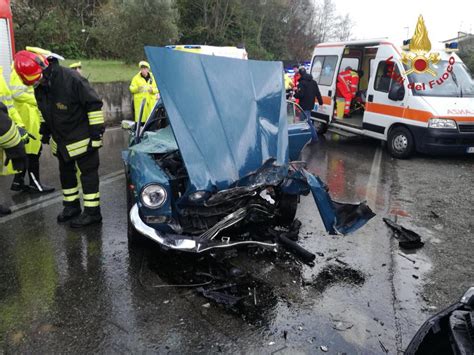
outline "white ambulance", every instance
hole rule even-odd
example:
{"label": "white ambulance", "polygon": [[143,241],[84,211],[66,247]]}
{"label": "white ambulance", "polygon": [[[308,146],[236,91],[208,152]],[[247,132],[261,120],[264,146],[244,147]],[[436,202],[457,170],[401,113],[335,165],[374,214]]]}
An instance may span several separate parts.
{"label": "white ambulance", "polygon": [[3,69],[3,74],[7,83],[9,82],[10,76],[11,65],[14,52],[14,45],[13,28],[12,15],[10,7],[10,0],[0,0],[0,65]]}
{"label": "white ambulance", "polygon": [[[335,132],[358,134],[386,141],[389,152],[396,158],[406,158],[416,151],[428,153],[474,153],[474,82],[468,69],[455,53],[457,43],[450,43],[441,51],[406,51],[385,39],[318,44],[314,50],[311,66],[311,74],[318,84],[325,103],[312,113],[312,118],[319,133],[324,133],[330,126]],[[350,117],[345,118],[337,108],[337,101],[342,102],[337,96],[337,74],[349,67],[359,72],[360,79],[355,97],[352,101]]]}

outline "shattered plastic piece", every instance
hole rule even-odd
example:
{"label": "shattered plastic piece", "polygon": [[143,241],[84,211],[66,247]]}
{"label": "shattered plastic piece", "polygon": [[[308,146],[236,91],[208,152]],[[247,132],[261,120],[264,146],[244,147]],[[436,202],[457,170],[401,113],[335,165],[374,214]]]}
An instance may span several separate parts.
{"label": "shattered plastic piece", "polygon": [[320,348],[323,352],[328,352],[328,347],[323,345],[321,345]]}
{"label": "shattered plastic piece", "polygon": [[198,288],[197,291],[202,294],[205,298],[211,299],[218,303],[223,304],[230,306],[236,305],[243,297],[236,296],[230,293],[224,291],[237,285],[235,284],[228,284],[226,285],[213,288],[207,289],[203,287]]}
{"label": "shattered plastic piece", "polygon": [[399,247],[406,249],[416,249],[420,248],[424,246],[424,244],[421,240],[421,236],[412,231],[407,229],[391,220],[387,218],[383,218],[383,221],[393,230],[393,234],[395,238],[399,240]]}

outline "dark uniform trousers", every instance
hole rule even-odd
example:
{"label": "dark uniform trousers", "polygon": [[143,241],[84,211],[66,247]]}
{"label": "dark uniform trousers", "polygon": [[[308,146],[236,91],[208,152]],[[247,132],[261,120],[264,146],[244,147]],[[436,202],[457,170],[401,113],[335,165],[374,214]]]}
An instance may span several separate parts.
{"label": "dark uniform trousers", "polygon": [[79,170],[84,203],[84,211],[92,214],[100,211],[99,175],[98,173],[99,165],[99,153],[96,148],[85,155],[73,160],[65,161],[59,153],[58,155],[60,175],[60,179],[63,191],[63,206],[75,206],[80,207],[79,184],[77,177],[77,170]]}
{"label": "dark uniform trousers", "polygon": [[26,170],[28,170],[28,175],[30,183],[30,185],[35,185],[35,183],[33,179],[32,178],[31,174],[33,174],[35,179],[39,182],[40,182],[40,166],[39,161],[41,153],[41,148],[39,154],[27,154],[28,158],[28,168],[23,171],[19,173],[15,174],[14,181],[19,182],[23,182],[24,178],[26,174]]}

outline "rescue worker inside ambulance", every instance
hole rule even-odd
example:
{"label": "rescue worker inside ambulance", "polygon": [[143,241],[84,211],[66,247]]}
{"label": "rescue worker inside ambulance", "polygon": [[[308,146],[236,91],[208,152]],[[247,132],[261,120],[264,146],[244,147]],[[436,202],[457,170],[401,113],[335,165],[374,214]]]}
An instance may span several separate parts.
{"label": "rescue worker inside ambulance", "polygon": [[[7,175],[15,173],[15,172],[24,170],[27,164],[27,157],[21,135],[16,124],[11,119],[8,114],[8,110],[5,104],[0,102],[0,175]],[[0,205],[0,217],[10,214],[11,210],[4,206]]]}
{"label": "rescue worker inside ambulance", "polygon": [[350,118],[350,111],[351,103],[356,94],[358,86],[359,81],[359,77],[356,71],[354,71],[349,65],[344,71],[340,72],[337,78],[336,93],[337,97],[344,98],[344,118]]}
{"label": "rescue worker inside ambulance", "polygon": [[[55,189],[41,183],[40,176],[40,157],[42,149],[41,134],[40,135],[41,114],[38,108],[34,94],[34,90],[32,86],[25,86],[16,72],[15,72],[13,63],[10,78],[10,87],[14,106],[20,116],[25,129],[29,135],[29,140],[25,145],[25,149],[28,156],[28,168],[25,170],[16,174],[11,186],[11,191],[23,191],[39,193],[49,193],[54,191]],[[29,179],[29,185],[26,185],[24,181],[26,174]]]}
{"label": "rescue worker inside ambulance", "polygon": [[[102,145],[102,136],[104,132],[104,117],[102,111],[102,102],[95,90],[91,87],[88,81],[74,70],[60,66],[58,60],[59,56],[41,49],[34,48],[29,51],[23,50],[16,53],[14,60],[15,70],[25,85],[34,87],[35,97],[43,119],[40,130],[43,142],[50,144],[52,153],[58,158],[60,179],[63,193],[63,210],[57,217],[58,224],[70,221],[70,227],[77,228],[102,222],[100,206],[99,179],[99,149]],[[80,174],[84,211],[82,211],[80,201],[80,187],[77,177],[78,170]]]}
{"label": "rescue worker inside ambulance", "polygon": [[148,117],[152,111],[155,105],[157,100],[159,100],[159,91],[154,77],[150,69],[149,63],[145,61],[140,61],[139,66],[140,70],[132,79],[129,89],[133,96],[134,118],[135,122],[138,122],[140,114],[140,110],[143,100],[144,102],[143,111],[141,117],[141,124],[145,123]]}

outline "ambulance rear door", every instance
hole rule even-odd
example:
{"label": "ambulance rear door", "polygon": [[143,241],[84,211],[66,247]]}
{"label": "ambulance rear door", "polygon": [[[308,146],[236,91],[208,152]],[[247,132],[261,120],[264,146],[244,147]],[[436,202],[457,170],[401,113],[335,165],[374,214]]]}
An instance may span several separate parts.
{"label": "ambulance rear door", "polygon": [[393,123],[400,122],[404,115],[408,94],[403,81],[403,75],[404,69],[400,62],[398,53],[392,45],[387,45],[381,44],[376,57],[371,63],[369,84],[366,97],[365,108],[363,119],[363,129],[365,135],[384,140],[387,139],[388,130]]}
{"label": "ambulance rear door", "polygon": [[334,113],[334,108],[336,89],[336,80],[337,72],[344,48],[344,44],[323,44],[317,46],[314,52],[311,65],[311,74],[316,82],[317,82],[323,99],[323,105],[319,107],[317,112],[312,111],[312,117],[314,118],[323,120],[328,123],[331,121]]}

